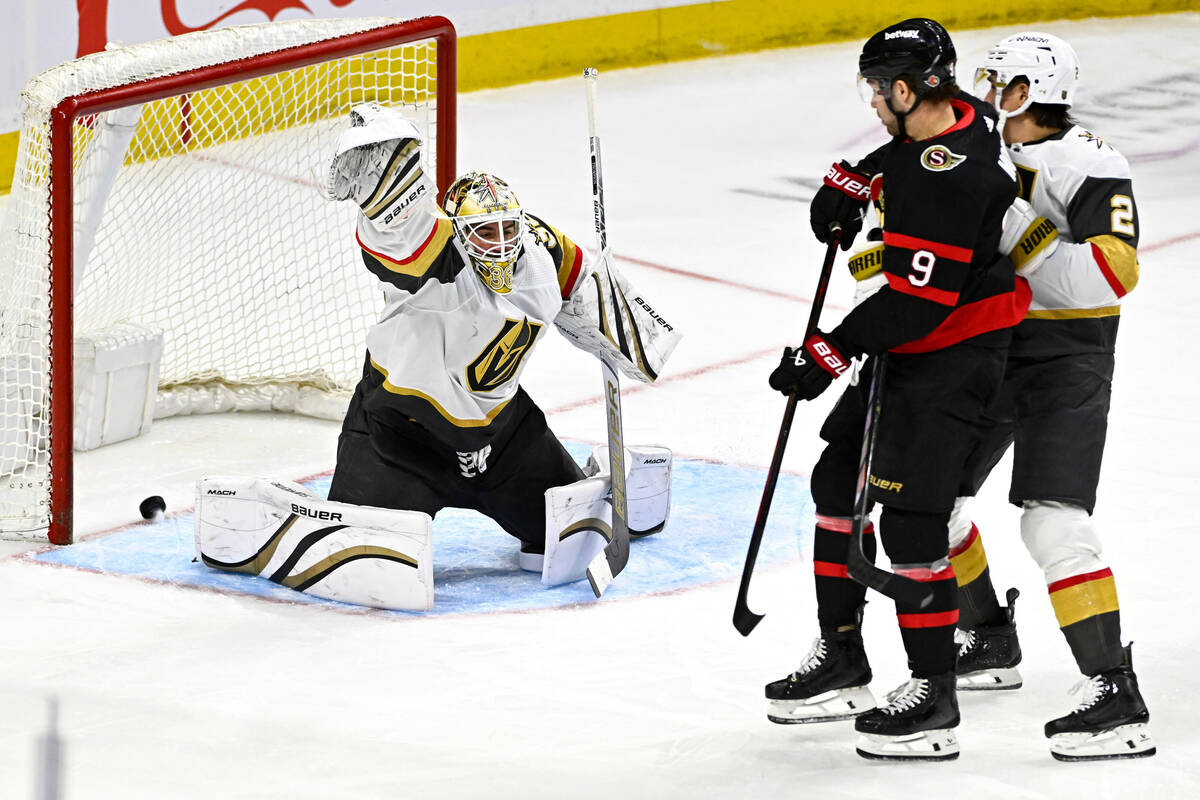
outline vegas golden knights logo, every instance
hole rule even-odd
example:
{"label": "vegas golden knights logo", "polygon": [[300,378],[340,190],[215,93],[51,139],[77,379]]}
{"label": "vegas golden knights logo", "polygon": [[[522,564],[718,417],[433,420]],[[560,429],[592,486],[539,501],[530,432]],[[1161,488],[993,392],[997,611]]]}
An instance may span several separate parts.
{"label": "vegas golden knights logo", "polygon": [[525,318],[521,320],[506,319],[502,329],[467,368],[467,384],[473,392],[488,392],[496,389],[513,378],[519,370],[520,364],[531,349],[543,325]]}

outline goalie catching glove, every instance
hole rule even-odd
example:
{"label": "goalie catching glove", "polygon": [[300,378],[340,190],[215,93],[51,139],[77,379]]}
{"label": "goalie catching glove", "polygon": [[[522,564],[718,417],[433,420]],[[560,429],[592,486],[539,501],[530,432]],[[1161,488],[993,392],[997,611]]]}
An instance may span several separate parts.
{"label": "goalie catching glove", "polygon": [[824,392],[834,380],[849,369],[851,361],[842,355],[841,349],[825,334],[817,331],[808,337],[801,348],[785,348],[779,366],[770,374],[769,383],[772,388],[786,395],[793,394],[802,400],[812,400]]}
{"label": "goalie catching glove", "polygon": [[352,199],[377,229],[384,230],[403,221],[426,202],[436,202],[436,187],[423,162],[421,136],[415,125],[396,111],[372,102],[354,106],[350,112],[351,126],[339,136],[326,178],[324,195],[331,200]]}

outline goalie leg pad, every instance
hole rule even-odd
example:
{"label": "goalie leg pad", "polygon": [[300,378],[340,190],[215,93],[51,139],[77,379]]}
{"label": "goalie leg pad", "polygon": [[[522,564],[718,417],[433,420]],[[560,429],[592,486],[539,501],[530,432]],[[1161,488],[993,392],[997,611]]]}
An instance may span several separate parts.
{"label": "goalie leg pad", "polygon": [[594,557],[602,551],[612,536],[611,526],[612,512],[608,498],[610,488],[606,472],[603,476],[590,477],[565,486],[550,488],[545,493],[546,538],[542,569],[542,584],[550,586],[577,581],[585,577],[588,565]]}
{"label": "goalie leg pad", "polygon": [[[671,495],[672,453],[668,448],[657,446],[630,446],[625,448],[627,510],[631,538],[636,539],[659,532],[664,528],[669,518]],[[609,473],[608,446],[596,446],[584,468],[585,474],[606,477]]]}
{"label": "goalie leg pad", "polygon": [[322,500],[297,483],[259,478],[213,477],[198,481],[194,536],[198,559],[211,568],[261,576],[292,589],[327,599],[358,605],[395,610],[429,610],[433,607],[432,542],[432,519],[423,512],[377,508]]}

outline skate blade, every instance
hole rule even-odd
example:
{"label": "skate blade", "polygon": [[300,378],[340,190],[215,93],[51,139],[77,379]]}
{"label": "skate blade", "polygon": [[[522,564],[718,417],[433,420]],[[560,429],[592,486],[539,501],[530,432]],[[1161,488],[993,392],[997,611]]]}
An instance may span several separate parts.
{"label": "skate blade", "polygon": [[958,690],[979,691],[1014,690],[1023,686],[1023,680],[1016,668],[1002,668],[998,669],[986,669],[958,676],[955,684]]}
{"label": "skate blade", "polygon": [[769,720],[778,724],[802,724],[837,721],[852,719],[876,707],[877,703],[871,691],[865,686],[834,690],[800,700],[770,700],[767,716]]}
{"label": "skate blade", "polygon": [[1134,723],[1095,733],[1076,733],[1058,734],[1050,738],[1051,756],[1060,761],[1089,761],[1149,757],[1156,754],[1156,746],[1145,723]]}
{"label": "skate blade", "polygon": [[920,732],[899,736],[891,736],[875,734],[860,734],[856,750],[861,757],[872,760],[901,761],[947,761],[957,759],[959,755],[959,747],[954,730],[948,728]]}

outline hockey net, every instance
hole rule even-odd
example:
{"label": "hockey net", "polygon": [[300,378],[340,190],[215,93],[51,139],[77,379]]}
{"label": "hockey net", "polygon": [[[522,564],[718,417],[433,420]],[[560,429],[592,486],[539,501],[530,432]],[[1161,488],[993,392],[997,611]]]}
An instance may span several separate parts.
{"label": "hockey net", "polygon": [[433,17],[407,21],[388,18],[293,21],[216,29],[97,53],[53,68],[32,80],[22,93],[23,119],[13,190],[0,249],[0,536],[71,542],[74,424],[72,348],[91,333],[120,338],[124,329],[162,331],[155,416],[237,409],[272,409],[338,417],[360,373],[365,334],[381,307],[378,289],[353,248],[353,205],[327,202],[318,192],[337,136],[352,104],[371,100],[400,109],[426,133],[426,155],[443,189],[454,176],[455,36],[448,20]]}

